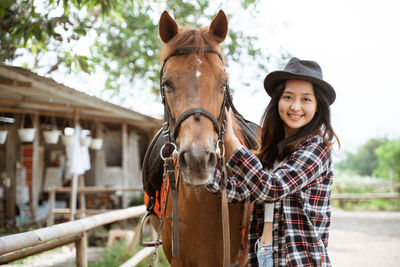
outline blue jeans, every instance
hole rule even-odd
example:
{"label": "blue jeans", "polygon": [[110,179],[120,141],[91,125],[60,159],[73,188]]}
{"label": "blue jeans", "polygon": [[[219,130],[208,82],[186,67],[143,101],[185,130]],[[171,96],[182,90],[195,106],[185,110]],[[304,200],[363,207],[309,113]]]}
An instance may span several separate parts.
{"label": "blue jeans", "polygon": [[264,245],[260,243],[260,239],[258,239],[255,245],[254,250],[257,256],[258,264],[259,262],[259,267],[273,267],[273,262],[272,245]]}

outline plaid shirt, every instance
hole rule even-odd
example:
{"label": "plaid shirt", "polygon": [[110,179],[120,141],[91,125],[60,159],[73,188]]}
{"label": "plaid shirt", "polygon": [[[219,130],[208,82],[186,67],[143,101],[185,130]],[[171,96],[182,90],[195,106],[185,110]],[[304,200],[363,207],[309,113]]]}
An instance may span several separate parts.
{"label": "plaid shirt", "polygon": [[[323,142],[322,136],[315,136],[309,138],[300,144],[298,148],[285,159],[271,172],[266,172],[258,158],[246,148],[242,146],[236,150],[226,165],[235,176],[228,178],[227,185],[228,201],[234,203],[250,201],[256,201],[252,216],[249,234],[249,253],[248,266],[258,266],[257,258],[254,249],[255,242],[262,235],[264,220],[264,203],[275,202],[273,229],[273,252],[274,266],[331,266],[327,253],[328,240],[331,210],[330,196],[333,181],[331,151]],[[207,186],[208,191],[219,193],[220,172],[216,169],[211,184]]]}

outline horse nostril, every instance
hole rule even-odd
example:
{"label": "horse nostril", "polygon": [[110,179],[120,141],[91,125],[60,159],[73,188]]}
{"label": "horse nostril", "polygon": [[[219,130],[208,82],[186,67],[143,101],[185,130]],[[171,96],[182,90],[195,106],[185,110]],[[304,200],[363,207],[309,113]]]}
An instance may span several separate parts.
{"label": "horse nostril", "polygon": [[209,152],[207,156],[208,156],[207,162],[206,163],[206,167],[209,168],[214,168],[216,164],[216,153],[212,152]]}
{"label": "horse nostril", "polygon": [[187,161],[186,159],[187,153],[185,152],[180,152],[179,154],[178,161],[179,167],[182,169],[187,169],[188,167]]}

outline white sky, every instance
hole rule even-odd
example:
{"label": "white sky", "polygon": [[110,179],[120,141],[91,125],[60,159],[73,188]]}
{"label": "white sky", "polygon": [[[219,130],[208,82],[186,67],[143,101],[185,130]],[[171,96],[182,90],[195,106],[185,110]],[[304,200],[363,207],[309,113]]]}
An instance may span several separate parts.
{"label": "white sky", "polygon": [[[260,15],[256,18],[243,15],[230,18],[230,30],[239,29],[259,37],[261,41],[257,45],[278,55],[282,47],[291,54],[302,59],[314,60],[320,63],[326,80],[336,89],[337,98],[332,107],[333,126],[342,143],[342,151],[352,151],[367,140],[374,137],[383,137],[396,138],[400,136],[400,106],[398,102],[400,95],[400,14],[400,2],[393,0],[330,0],[283,0],[263,1],[259,3]],[[231,87],[235,88],[234,102],[239,111],[248,119],[258,122],[269,100],[263,88],[263,79],[247,81],[252,83],[251,89],[242,87],[237,79],[247,79],[241,70],[233,65],[229,69],[231,77]],[[156,116],[162,115],[163,109],[158,99],[143,92],[135,92],[129,104],[137,111]],[[53,75],[56,80],[74,88],[93,93],[104,85],[104,74],[101,73],[95,77],[88,77],[84,82],[75,80],[61,73]],[[248,62],[245,72],[252,72],[252,62]]]}

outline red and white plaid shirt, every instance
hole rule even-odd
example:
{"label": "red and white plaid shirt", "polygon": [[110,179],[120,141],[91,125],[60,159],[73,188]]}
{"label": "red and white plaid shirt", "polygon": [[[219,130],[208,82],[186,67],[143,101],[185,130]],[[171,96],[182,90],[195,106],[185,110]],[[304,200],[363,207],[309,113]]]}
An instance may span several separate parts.
{"label": "red and white plaid shirt", "polygon": [[[250,201],[255,201],[255,207],[252,215],[249,236],[249,266],[258,266],[257,258],[254,249],[255,242],[262,235],[264,220],[264,203],[275,202],[273,229],[273,252],[274,266],[331,266],[327,250],[331,211],[331,205],[330,198],[333,179],[331,151],[323,142],[322,136],[313,136],[302,142],[294,152],[285,159],[271,172],[266,172],[258,158],[246,148],[242,146],[236,150],[226,165],[232,172],[234,176],[228,178],[227,185],[228,201],[234,203]],[[216,169],[211,184],[207,186],[208,191],[219,193],[220,172]]]}

